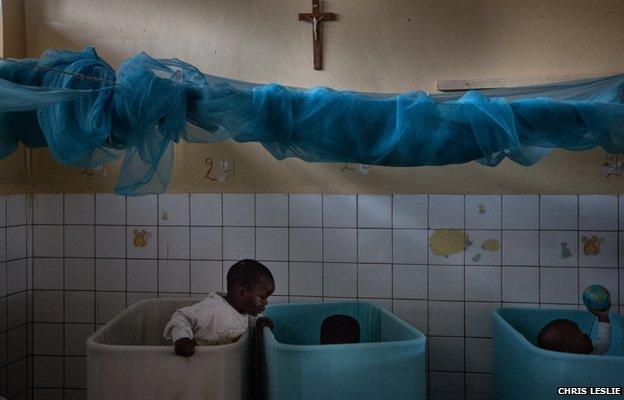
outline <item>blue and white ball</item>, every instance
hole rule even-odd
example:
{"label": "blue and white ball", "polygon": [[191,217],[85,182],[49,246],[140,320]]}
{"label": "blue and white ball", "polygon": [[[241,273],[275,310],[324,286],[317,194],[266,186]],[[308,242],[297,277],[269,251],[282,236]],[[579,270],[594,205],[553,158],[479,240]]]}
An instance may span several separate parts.
{"label": "blue and white ball", "polygon": [[604,287],[600,285],[595,284],[587,287],[584,291],[582,297],[584,303],[588,309],[596,311],[601,311],[607,309],[611,304],[610,294],[608,290]]}

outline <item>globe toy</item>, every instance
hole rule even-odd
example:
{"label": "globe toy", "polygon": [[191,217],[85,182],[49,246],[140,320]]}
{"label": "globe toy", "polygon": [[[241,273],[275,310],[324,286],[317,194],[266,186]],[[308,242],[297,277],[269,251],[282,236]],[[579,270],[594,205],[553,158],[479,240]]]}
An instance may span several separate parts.
{"label": "globe toy", "polygon": [[582,297],[584,303],[589,310],[598,311],[602,311],[606,309],[611,305],[610,294],[608,290],[604,287],[600,285],[595,284],[587,287],[584,291]]}

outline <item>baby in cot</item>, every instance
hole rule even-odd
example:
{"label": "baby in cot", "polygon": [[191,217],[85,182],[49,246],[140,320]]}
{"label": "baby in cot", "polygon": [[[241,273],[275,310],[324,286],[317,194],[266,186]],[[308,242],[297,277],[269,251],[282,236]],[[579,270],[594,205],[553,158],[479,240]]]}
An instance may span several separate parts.
{"label": "baby in cot", "polygon": [[336,314],[325,318],[322,323],[320,335],[320,344],[324,345],[333,344],[337,344],[360,343],[360,326],[356,319],[348,315]]}
{"label": "baby in cot", "polygon": [[590,312],[597,316],[599,323],[597,335],[593,342],[587,334],[583,333],[575,322],[567,319],[559,319],[552,321],[545,326],[538,334],[538,346],[544,349],[548,350],[571,353],[601,355],[606,353],[610,349],[611,333],[609,314],[610,306],[603,310],[597,311],[588,308]]}
{"label": "baby in cot", "polygon": [[244,259],[231,266],[227,274],[227,293],[213,292],[200,302],[178,310],[174,313],[164,330],[164,337],[174,343],[175,353],[180,356],[185,357],[193,356],[195,345],[220,345],[234,342],[244,334],[248,328],[254,326],[260,329],[266,326],[272,329],[273,325],[270,319],[258,316],[264,309],[267,304],[267,299],[275,291],[275,285],[273,277],[269,269],[258,261],[250,259]]}

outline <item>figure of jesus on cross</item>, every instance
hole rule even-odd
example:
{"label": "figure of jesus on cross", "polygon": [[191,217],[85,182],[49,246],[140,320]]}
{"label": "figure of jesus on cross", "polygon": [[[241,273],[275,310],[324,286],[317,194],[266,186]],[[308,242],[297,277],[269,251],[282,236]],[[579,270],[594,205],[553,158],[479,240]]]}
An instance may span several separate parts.
{"label": "figure of jesus on cross", "polygon": [[336,19],[336,14],[332,13],[321,13],[320,8],[320,0],[312,0],[312,13],[299,13],[299,21],[311,22],[313,27],[313,37],[314,59],[314,70],[322,70],[322,45],[320,33],[320,23],[326,21],[332,21]]}

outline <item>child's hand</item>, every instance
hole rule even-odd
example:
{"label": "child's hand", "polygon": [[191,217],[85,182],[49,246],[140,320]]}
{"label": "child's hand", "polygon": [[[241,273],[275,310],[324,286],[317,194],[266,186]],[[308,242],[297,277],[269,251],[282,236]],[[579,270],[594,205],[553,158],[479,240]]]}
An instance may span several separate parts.
{"label": "child's hand", "polygon": [[192,338],[180,338],[175,343],[175,353],[180,356],[185,357],[189,357],[194,354],[195,342]]}
{"label": "child's hand", "polygon": [[261,331],[262,331],[264,327],[268,327],[269,329],[273,330],[274,326],[272,320],[269,318],[265,317],[261,317],[256,320],[256,328]]}
{"label": "child's hand", "polygon": [[611,305],[604,310],[599,311],[595,310],[588,309],[591,313],[597,316],[599,322],[610,322],[609,317],[609,312]]}

